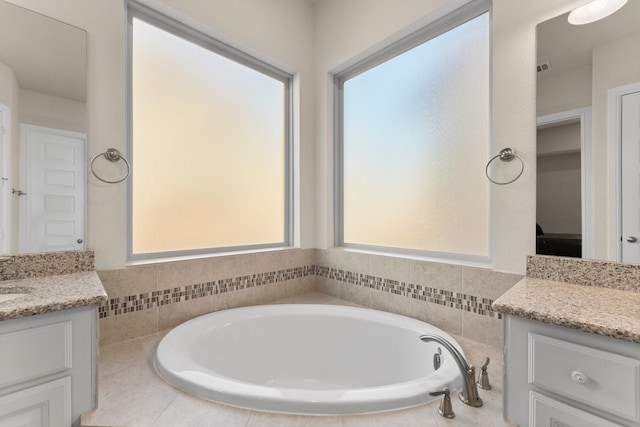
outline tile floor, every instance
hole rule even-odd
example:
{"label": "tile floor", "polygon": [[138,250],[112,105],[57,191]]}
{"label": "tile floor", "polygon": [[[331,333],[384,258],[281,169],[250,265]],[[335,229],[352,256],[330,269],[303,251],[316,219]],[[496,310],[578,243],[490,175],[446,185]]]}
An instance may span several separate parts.
{"label": "tile floor", "polygon": [[[460,337],[454,336],[462,346],[470,363],[478,365],[486,355],[490,357],[489,374],[494,389],[488,391],[479,390],[485,406],[479,408],[473,408],[463,405],[457,398],[452,400],[456,417],[450,421],[437,414],[438,401],[413,408],[380,414],[349,416],[290,416],[242,409],[215,403],[194,397],[170,386],[156,375],[152,363],[154,352],[164,333],[158,333],[117,344],[101,347],[98,365],[99,407],[83,416],[82,425],[88,427],[119,427],[150,426],[190,427],[211,426],[232,427],[236,426],[251,427],[263,426],[294,427],[304,426],[341,427],[412,427],[480,426],[485,427],[512,426],[502,419],[502,354],[500,349]],[[309,293],[277,301],[275,303],[314,303],[354,305],[348,302],[318,293]]]}

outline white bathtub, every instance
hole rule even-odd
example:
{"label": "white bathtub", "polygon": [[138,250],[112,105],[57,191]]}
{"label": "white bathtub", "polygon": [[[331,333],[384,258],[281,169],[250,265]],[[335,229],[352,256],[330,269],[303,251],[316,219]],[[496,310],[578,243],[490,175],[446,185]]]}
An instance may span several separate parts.
{"label": "white bathtub", "polygon": [[327,415],[334,414],[357,414],[387,411],[419,405],[434,399],[427,391],[448,386],[451,390],[459,388],[462,382],[458,368],[451,355],[442,349],[442,366],[434,370],[434,354],[438,352],[439,344],[422,342],[419,338],[423,333],[436,333],[446,338],[461,350],[458,344],[448,335],[432,325],[406,317],[368,309],[341,306],[294,304],[260,306],[232,309],[201,316],[178,326],[168,333],[159,344],[155,358],[155,370],[168,382],[185,391],[203,398],[236,406],[282,413]]}

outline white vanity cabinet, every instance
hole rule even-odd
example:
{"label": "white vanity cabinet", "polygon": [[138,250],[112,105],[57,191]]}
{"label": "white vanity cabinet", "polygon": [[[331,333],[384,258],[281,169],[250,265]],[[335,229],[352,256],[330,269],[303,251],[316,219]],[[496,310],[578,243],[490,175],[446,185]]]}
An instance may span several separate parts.
{"label": "white vanity cabinet", "polygon": [[504,406],[506,418],[520,426],[541,427],[581,427],[640,426],[640,344],[607,337],[505,314],[504,326],[505,338],[505,377]]}
{"label": "white vanity cabinet", "polygon": [[91,305],[42,314],[0,321],[0,427],[17,426],[48,426],[52,427],[79,426],[81,414],[95,407],[96,385],[96,307]]}

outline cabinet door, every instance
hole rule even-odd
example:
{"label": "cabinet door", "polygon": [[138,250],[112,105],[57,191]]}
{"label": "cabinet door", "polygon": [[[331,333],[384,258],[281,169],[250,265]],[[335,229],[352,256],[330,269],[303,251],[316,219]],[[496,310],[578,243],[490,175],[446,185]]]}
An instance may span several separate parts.
{"label": "cabinet door", "polygon": [[530,410],[529,427],[620,427],[619,425],[557,401],[539,393],[531,391],[530,394]]}
{"label": "cabinet door", "polygon": [[0,397],[0,427],[46,427],[71,426],[71,377],[65,377],[60,379],[26,389]]}

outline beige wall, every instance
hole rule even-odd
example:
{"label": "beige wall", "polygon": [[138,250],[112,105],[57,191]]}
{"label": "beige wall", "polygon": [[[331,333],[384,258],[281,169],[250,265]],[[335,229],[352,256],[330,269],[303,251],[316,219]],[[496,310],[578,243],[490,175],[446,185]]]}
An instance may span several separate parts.
{"label": "beige wall", "polygon": [[592,100],[592,66],[588,65],[563,73],[547,78],[540,76],[537,82],[537,116],[541,116],[579,108],[591,106]]}
{"label": "beige wall", "polygon": [[[299,232],[302,247],[329,247],[331,243],[331,183],[330,114],[328,72],[428,14],[445,4],[445,0],[349,0],[319,0],[314,8],[309,2],[296,0],[189,1],[167,0],[166,3],[210,26],[217,32],[261,55],[274,59],[298,74],[300,85],[300,115],[297,128],[300,133],[300,188]],[[493,4],[493,153],[506,146],[514,147],[523,158],[527,166],[522,177],[512,185],[492,187],[492,232],[494,268],[503,271],[523,273],[525,268],[525,255],[534,252],[535,197],[535,80],[535,25],[584,2],[580,0],[545,0],[533,2],[514,2],[510,0],[496,0]],[[12,0],[17,4],[72,24],[88,31],[88,88],[87,113],[89,136],[89,155],[114,147],[126,152],[126,136],[124,53],[124,13],[121,2],[109,0],[61,0],[53,3],[36,0]],[[126,186],[101,184],[90,178],[88,189],[88,247],[95,249],[97,268],[116,268],[124,265],[126,250]]]}
{"label": "beige wall", "polygon": [[62,98],[28,90],[20,89],[20,122],[27,124],[79,132],[86,132],[86,122],[85,103]]}

